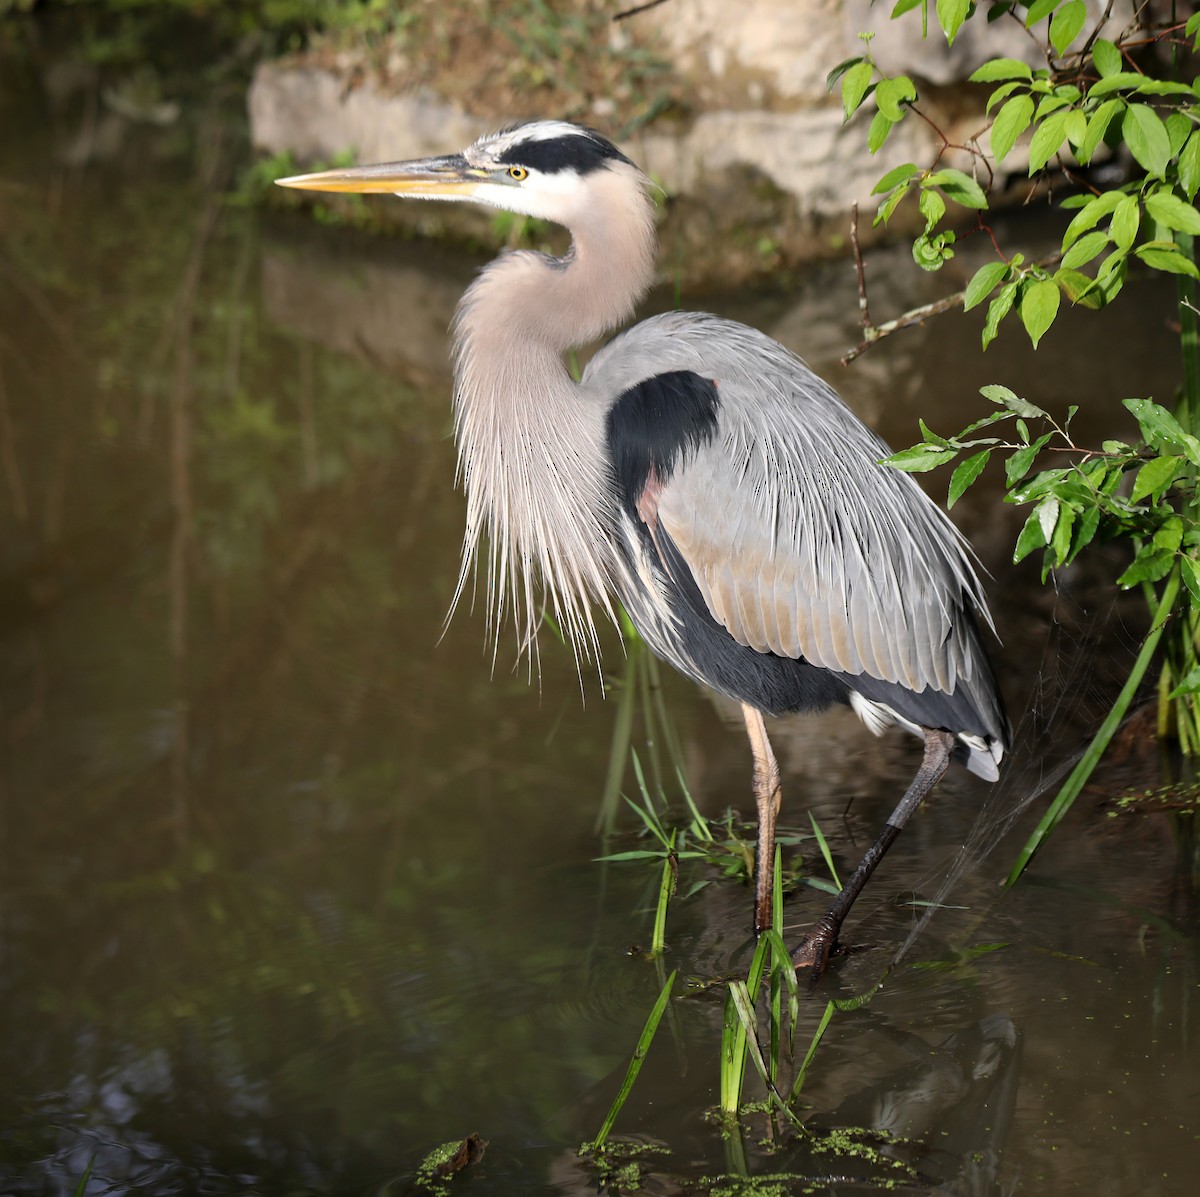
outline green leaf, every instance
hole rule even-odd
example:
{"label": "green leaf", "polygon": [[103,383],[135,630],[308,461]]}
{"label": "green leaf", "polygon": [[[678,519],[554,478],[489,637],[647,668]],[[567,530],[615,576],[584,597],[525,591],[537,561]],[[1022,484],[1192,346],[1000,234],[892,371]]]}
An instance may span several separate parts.
{"label": "green leaf", "polygon": [[845,116],[848,120],[860,106],[868,91],[874,76],[874,68],[872,63],[865,61],[851,67],[842,78],[842,99]]}
{"label": "green leaf", "polygon": [[1061,507],[1050,541],[1049,548],[1053,550],[1056,565],[1064,564],[1069,555],[1072,539],[1072,530],[1075,520],[1075,510],[1070,506],[1064,503]]}
{"label": "green leaf", "polygon": [[[996,411],[974,421],[959,433],[956,440],[960,447],[968,447],[964,442],[976,432],[993,424],[1010,419],[1012,413],[1005,411]],[[981,438],[970,441],[970,445],[982,445],[999,443],[995,438]]]}
{"label": "green leaf", "polygon": [[1093,540],[1099,527],[1100,519],[1100,509],[1094,506],[1085,510],[1082,516],[1076,523],[1073,531],[1071,547],[1068,557],[1068,561],[1072,559],[1088,544]]}
{"label": "green leaf", "polygon": [[890,195],[880,205],[873,222],[873,227],[877,227],[880,223],[886,224],[890,219],[898,205],[908,193],[910,189],[909,183],[906,182],[894,189]]}
{"label": "green leaf", "polygon": [[1080,235],[1093,227],[1107,215],[1111,214],[1124,197],[1119,191],[1107,191],[1097,198],[1093,199],[1084,206],[1070,222],[1064,234],[1062,246],[1064,253]]}
{"label": "green leaf", "polygon": [[1089,98],[1095,99],[1115,91],[1139,91],[1147,81],[1146,76],[1132,71],[1120,72],[1104,77],[1091,86],[1088,92]]}
{"label": "green leaf", "polygon": [[968,77],[968,82],[997,82],[1007,80],[1032,80],[1032,70],[1026,63],[1010,58],[997,58],[986,62]]}
{"label": "green leaf", "polygon": [[1005,285],[992,300],[988,311],[982,336],[982,348],[986,350],[989,344],[994,340],[998,333],[999,324],[1012,308],[1019,286],[1016,280]]}
{"label": "green leaf", "polygon": [[999,384],[988,384],[980,388],[980,394],[991,401],[1003,406],[1017,415],[1026,418],[1044,418],[1047,414],[1044,410],[1018,395],[1009,388]]}
{"label": "green leaf", "polygon": [[1123,196],[1115,208],[1109,230],[1110,238],[1119,249],[1128,251],[1136,238],[1140,223],[1140,212],[1137,197],[1133,195]]}
{"label": "green leaf", "polygon": [[1051,494],[1041,501],[1035,510],[1041,525],[1043,536],[1048,545],[1052,540],[1062,507],[1060,500]]}
{"label": "green leaf", "polygon": [[1176,557],[1175,553],[1162,550],[1151,543],[1144,546],[1133,562],[1116,581],[1118,585],[1126,589],[1143,582],[1151,582],[1160,580],[1168,574],[1174,564]]}
{"label": "green leaf", "polygon": [[1101,104],[1088,120],[1087,128],[1084,138],[1078,144],[1077,156],[1081,162],[1088,163],[1103,140],[1113,119],[1124,104],[1122,100],[1112,98]]}
{"label": "green leaf", "polygon": [[1162,120],[1152,108],[1143,104],[1131,104],[1127,107],[1122,126],[1122,131],[1127,144],[1136,161],[1153,177],[1162,178],[1170,159],[1170,139]]}
{"label": "green leaf", "polygon": [[890,19],[894,20],[922,4],[925,0],[898,0],[890,15]]}
{"label": "green leaf", "polygon": [[946,230],[936,234],[924,233],[914,240],[912,251],[914,260],[923,270],[936,271],[948,260],[954,256],[954,251],[950,248],[956,240],[956,234],[952,231]]}
{"label": "green leaf", "polygon": [[1078,109],[1073,109],[1067,113],[1064,128],[1067,139],[1073,147],[1078,147],[1086,138],[1088,120],[1084,112]]}
{"label": "green leaf", "polygon": [[1190,671],[1186,676],[1182,678],[1177,686],[1169,692],[1168,698],[1173,699],[1187,695],[1192,695],[1200,693],[1200,665]]}
{"label": "green leaf", "polygon": [[876,112],[869,127],[868,136],[868,147],[871,154],[875,153],[882,147],[896,122],[887,117],[882,110]]}
{"label": "green leaf", "polygon": [[947,500],[947,508],[952,507],[967,489],[979,476],[990,458],[991,450],[986,449],[972,455],[959,464],[953,472],[949,485]]}
{"label": "green leaf", "polygon": [[1182,579],[1191,597],[1193,609],[1200,609],[1200,572],[1194,559],[1188,556],[1183,556],[1180,561]]}
{"label": "green leaf", "polygon": [[1116,249],[1108,255],[1097,270],[1096,277],[1098,282],[1115,272],[1126,264],[1127,252],[1123,249]]}
{"label": "green leaf", "polygon": [[972,0],[936,0],[936,10],[938,22],[946,37],[948,44],[952,46],[958,32],[967,16]]}
{"label": "green leaf", "polygon": [[1122,290],[1127,274],[1127,263],[1125,251],[1116,250],[1101,265],[1096,276],[1096,290],[1100,297],[1102,306],[1111,303]]}
{"label": "green leaf", "polygon": [[900,104],[907,100],[915,100],[918,92],[911,80],[905,74],[892,78],[882,80],[876,87],[875,98],[879,111],[893,123],[902,119],[904,114]]}
{"label": "green leaf", "polygon": [[1171,229],[1194,235],[1200,234],[1200,213],[1190,204],[1164,189],[1155,192],[1146,197],[1145,204],[1148,213],[1152,218]]}
{"label": "green leaf", "polygon": [[944,448],[952,447],[950,441],[945,437],[935,432],[927,425],[923,419],[919,417],[918,422],[920,430],[925,440],[926,444]]}
{"label": "green leaf", "polygon": [[923,183],[918,202],[918,207],[921,214],[926,220],[926,232],[930,233],[945,214],[946,206],[944,199],[935,191],[924,186]]}
{"label": "green leaf", "polygon": [[1144,437],[1154,447],[1165,447],[1183,453],[1193,465],[1200,465],[1200,440],[1185,431],[1167,409],[1149,399],[1131,398],[1123,401],[1123,405],[1131,412],[1137,421]]}
{"label": "green leaf", "polygon": [[1194,127],[1192,122],[1183,112],[1175,111],[1169,113],[1164,119],[1164,124],[1167,130],[1170,142],[1171,155],[1176,157],[1182,149]]}
{"label": "green leaf", "polygon": [[1049,33],[1050,41],[1059,55],[1063,55],[1082,29],[1086,18],[1086,7],[1085,0],[1070,0],[1058,8],[1050,24]]}
{"label": "green leaf", "polygon": [[1130,501],[1135,504],[1148,496],[1158,496],[1173,481],[1185,464],[1182,456],[1172,455],[1163,455],[1149,461],[1139,469],[1130,496]]}
{"label": "green leaf", "polygon": [[1180,184],[1189,200],[1193,200],[1200,189],[1200,130],[1191,134],[1179,155],[1178,168]]}
{"label": "green leaf", "polygon": [[1106,77],[1114,75],[1120,72],[1123,59],[1120,51],[1114,43],[1106,39],[1100,38],[1094,43],[1092,48],[1093,62],[1100,77]]}
{"label": "green leaf", "polygon": [[1045,537],[1037,508],[1028,517],[1018,537],[1014,551],[1013,560],[1017,564],[1035,550],[1045,545]]}
{"label": "green leaf", "polygon": [[855,56],[842,61],[828,72],[826,78],[827,90],[831,93],[840,78],[852,67],[864,61],[863,56]]}
{"label": "green leaf", "polygon": [[943,449],[935,445],[921,444],[895,453],[884,459],[884,463],[905,472],[927,472],[953,459],[958,454],[956,449]]}
{"label": "green leaf", "polygon": [[991,262],[984,265],[977,270],[968,284],[964,294],[964,311],[969,311],[980,303],[1009,273],[1009,263],[1001,262]]}
{"label": "green leaf", "polygon": [[1067,113],[1062,110],[1049,115],[1036,129],[1033,135],[1030,146],[1029,174],[1033,175],[1043,168],[1051,156],[1059,150],[1064,139]]}
{"label": "green leaf", "polygon": [[1024,81],[1014,81],[1003,84],[994,90],[989,97],[985,107],[985,113],[990,114],[993,107],[994,107],[1024,85]]}
{"label": "green leaf", "polygon": [[1185,83],[1143,76],[1142,81],[1136,90],[1137,94],[1149,96],[1186,96],[1190,100],[1194,98],[1196,94],[1194,86],[1190,87]]}
{"label": "green leaf", "polygon": [[[1038,454],[1050,440],[1052,434],[1048,433],[1013,453],[1006,463],[1007,478],[1010,489],[1020,482],[1026,475],[1033,464]],[[1018,501],[1026,501],[1029,496],[1045,488],[1036,485],[1045,475],[1039,475]]]}
{"label": "green leaf", "polygon": [[1054,92],[1044,95],[1038,103],[1035,113],[1035,121],[1041,121],[1051,113],[1070,106],[1074,100],[1060,93],[1057,87]]}
{"label": "green leaf", "polygon": [[1010,152],[1017,139],[1029,126],[1035,106],[1030,96],[1023,94],[1012,98],[1001,107],[992,126],[990,137],[993,156],[998,163]]}
{"label": "green leaf", "polygon": [[961,206],[976,209],[985,209],[989,206],[986,196],[979,182],[958,169],[947,168],[932,173],[923,180],[923,186],[938,186],[947,197]]}
{"label": "green leaf", "polygon": [[1183,535],[1183,526],[1182,519],[1177,515],[1170,515],[1155,532],[1152,538],[1154,546],[1167,552],[1174,553],[1178,551],[1182,543]]}
{"label": "green leaf", "polygon": [[1091,261],[1107,248],[1109,241],[1109,235],[1103,232],[1095,231],[1080,238],[1063,257],[1062,266],[1072,269],[1085,265]]}
{"label": "green leaf", "polygon": [[1064,266],[1055,272],[1054,280],[1072,304],[1078,304],[1094,310],[1102,307],[1102,300],[1094,279],[1079,271]]}
{"label": "green leaf", "polygon": [[1147,244],[1139,246],[1135,252],[1138,258],[1153,269],[1177,275],[1184,275],[1200,279],[1200,270],[1192,259],[1185,256],[1176,249],[1165,247],[1165,242],[1159,245]]}
{"label": "green leaf", "polygon": [[1039,280],[1027,288],[1021,298],[1020,309],[1021,318],[1035,350],[1042,337],[1052,324],[1058,312],[1061,296],[1058,286],[1050,280]]}
{"label": "green leaf", "polygon": [[1035,0],[1029,5],[1025,20],[1026,28],[1029,28],[1052,13],[1062,0]]}
{"label": "green leaf", "polygon": [[919,167],[912,163],[906,163],[893,168],[881,177],[872,190],[872,194],[881,194],[889,191],[899,183],[906,181],[919,172]]}

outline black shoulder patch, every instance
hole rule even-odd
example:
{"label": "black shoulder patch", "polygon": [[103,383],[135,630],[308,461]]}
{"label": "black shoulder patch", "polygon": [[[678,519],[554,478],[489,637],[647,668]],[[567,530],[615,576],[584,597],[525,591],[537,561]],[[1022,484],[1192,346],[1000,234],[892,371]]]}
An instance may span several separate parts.
{"label": "black shoulder patch", "polygon": [[715,434],[720,403],[716,382],[689,371],[670,371],[648,378],[624,392],[608,412],[606,428],[609,454],[623,502],[633,512],[652,472],[659,486],[665,485],[688,454],[711,442]]}
{"label": "black shoulder patch", "polygon": [[613,144],[599,134],[581,127],[580,132],[547,139],[518,142],[506,149],[497,160],[506,165],[521,165],[545,173],[573,170],[580,175],[585,175],[601,168],[611,161],[631,162]]}

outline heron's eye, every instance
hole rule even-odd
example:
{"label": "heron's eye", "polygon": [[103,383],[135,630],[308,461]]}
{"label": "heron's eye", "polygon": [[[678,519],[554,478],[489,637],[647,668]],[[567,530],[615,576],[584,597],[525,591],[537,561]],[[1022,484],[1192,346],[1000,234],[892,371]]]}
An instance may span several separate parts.
{"label": "heron's eye", "polygon": [[507,171],[508,176],[515,181],[519,182],[525,180],[528,175],[527,169],[522,166],[510,166]]}

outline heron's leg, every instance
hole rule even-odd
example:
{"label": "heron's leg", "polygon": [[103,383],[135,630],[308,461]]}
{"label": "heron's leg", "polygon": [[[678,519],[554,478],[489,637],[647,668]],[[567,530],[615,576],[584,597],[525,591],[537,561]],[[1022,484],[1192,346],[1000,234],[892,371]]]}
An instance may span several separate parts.
{"label": "heron's leg", "polygon": [[755,872],[755,895],[754,920],[756,934],[771,926],[771,902],[776,820],[781,806],[781,788],[779,768],[767,736],[762,712],[743,702],[742,709],[754,759],[754,791],[757,808],[757,842]]}
{"label": "heron's leg", "polygon": [[925,728],[925,745],[922,763],[911,784],[876,841],[869,849],[828,910],[811,928],[792,956],[797,969],[810,967],[813,983],[820,977],[837,945],[838,935],[844,919],[878,863],[896,838],[912,813],[943,776],[949,764],[956,737],[950,732]]}

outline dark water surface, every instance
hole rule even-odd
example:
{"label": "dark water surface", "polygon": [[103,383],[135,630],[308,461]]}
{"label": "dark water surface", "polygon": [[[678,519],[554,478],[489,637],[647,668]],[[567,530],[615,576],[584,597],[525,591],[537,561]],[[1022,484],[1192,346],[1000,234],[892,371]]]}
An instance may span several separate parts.
{"label": "dark water surface", "polygon": [[[705,1113],[716,1103],[723,987],[701,984],[749,964],[749,890],[705,865],[688,865],[668,922],[665,962],[646,958],[658,866],[594,860],[644,843],[627,809],[610,841],[595,834],[617,709],[550,639],[532,686],[503,641],[494,672],[479,618],[464,610],[441,636],[457,563],[463,504],[454,489],[445,325],[478,260],[409,242],[378,243],[230,203],[229,180],[249,159],[236,107],[194,102],[161,127],[122,117],[80,61],[0,61],[0,1193],[350,1193],[407,1191],[430,1148],[476,1131],[490,1143],[482,1161],[452,1182],[461,1192],[593,1192],[597,1182],[575,1153],[597,1130],[667,969],[685,977],[616,1132],[667,1149],[644,1157],[646,1192],[770,1192],[700,1178],[792,1173],[779,1191],[865,1192],[887,1172],[852,1155],[814,1151],[749,1114],[744,1136],[725,1137]],[[905,1191],[1148,1194],[1192,1193],[1200,1160],[1195,890],[1186,846],[1165,819],[1112,815],[1114,795],[1160,782],[1155,749],[1133,735],[1015,890],[997,888],[1038,809],[1001,840],[1005,820],[1095,725],[1137,643],[1139,606],[1110,613],[1103,557],[1065,577],[1061,599],[1007,562],[1017,515],[977,499],[960,514],[988,569],[1004,645],[996,660],[1022,734],[1001,788],[956,774],[901,838],[855,911],[848,938],[877,946],[842,962],[800,1012],[803,1046],[830,998],[862,993],[907,948],[873,1002],[834,1017],[806,1085],[812,1127],[884,1126],[911,1137],[920,1180]],[[1140,285],[1106,317],[1069,321],[1036,359],[1008,332],[980,363],[977,320],[957,316],[894,339],[844,371],[835,360],[857,338],[853,270],[838,263],[769,294],[702,297],[695,302],[761,326],[804,354],[893,443],[911,442],[917,416],[948,432],[983,411],[977,385],[1001,380],[1050,405],[1173,391],[1169,297]],[[855,860],[916,768],[918,745],[898,735],[876,741],[846,711],[777,725],[788,827],[807,833],[815,812],[843,868]],[[752,812],[746,738],[726,707],[670,675],[664,693],[691,790],[705,813]],[[902,251],[871,260],[877,317],[962,285],[970,250],[941,278],[919,278]],[[937,917],[906,945],[917,909],[899,898],[935,894],[967,843],[996,849],[968,860]],[[784,907],[792,939],[826,900],[802,885]],[[628,666],[610,634],[605,667],[618,682]],[[825,872],[807,839],[802,872]]]}

